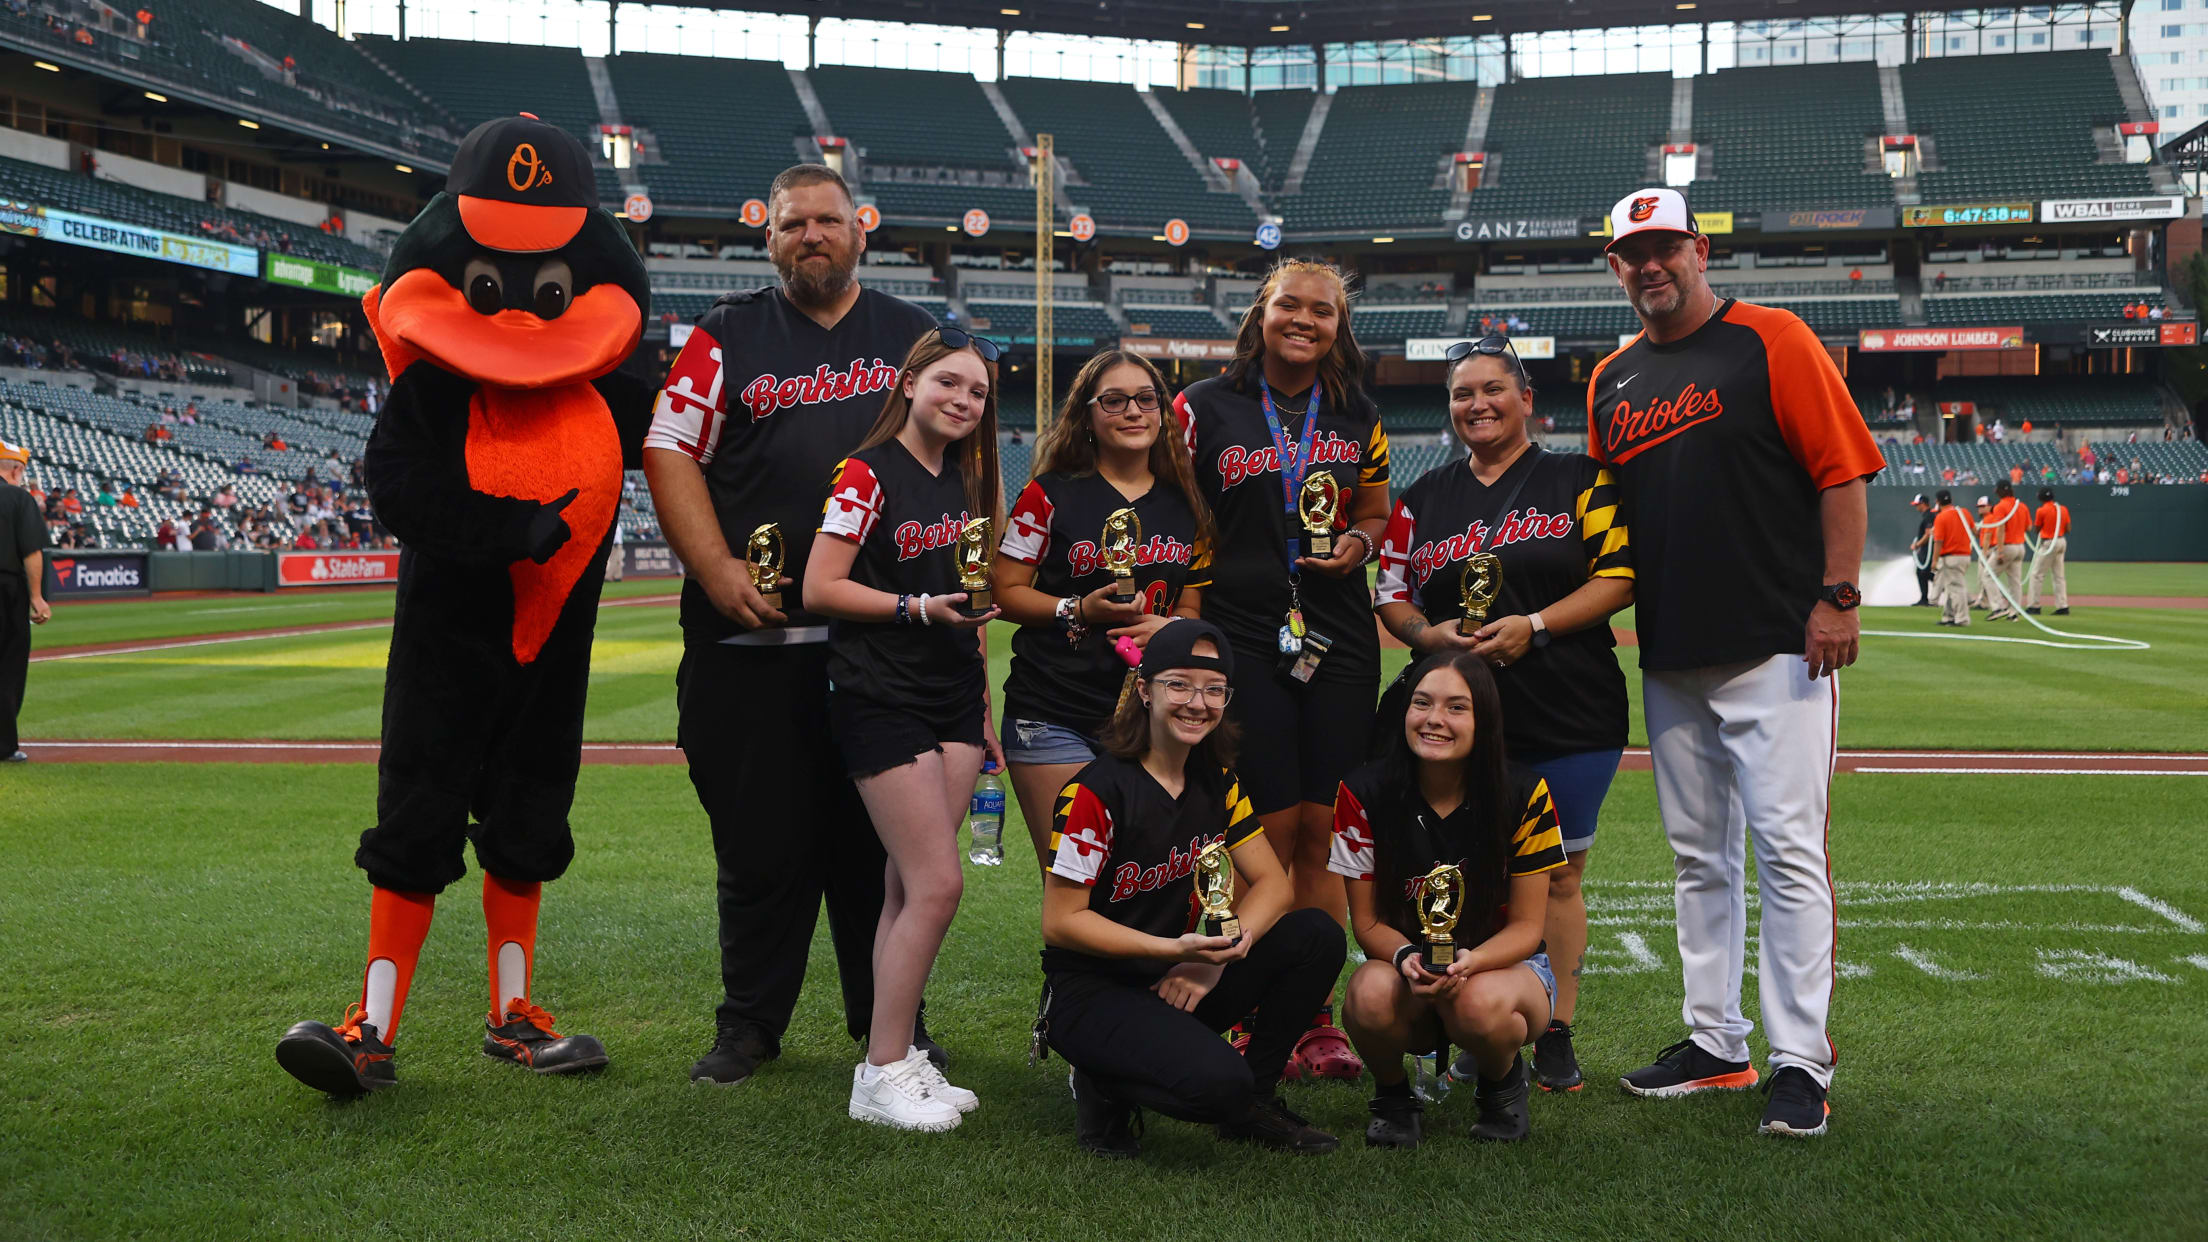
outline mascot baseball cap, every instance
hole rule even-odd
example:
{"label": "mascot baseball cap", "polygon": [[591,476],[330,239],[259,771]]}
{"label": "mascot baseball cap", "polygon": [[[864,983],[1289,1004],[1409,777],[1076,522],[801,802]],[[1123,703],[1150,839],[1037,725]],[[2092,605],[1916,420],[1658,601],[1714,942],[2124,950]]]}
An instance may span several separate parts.
{"label": "mascot baseball cap", "polygon": [[1627,237],[1637,233],[1656,231],[1698,236],[1699,232],[1696,221],[1682,193],[1671,188],[1650,188],[1634,192],[1620,199],[1610,211],[1610,224],[1613,237],[1605,248],[1607,253]]}
{"label": "mascot baseball cap", "polygon": [[[1205,669],[1218,671],[1232,680],[1233,660],[1230,646],[1223,632],[1213,623],[1191,618],[1173,620],[1153,633],[1144,650],[1139,673],[1146,681],[1172,669]],[[1197,643],[1207,639],[1213,643],[1218,653],[1217,657],[1197,655],[1193,650]]]}
{"label": "mascot baseball cap", "polygon": [[521,253],[550,251],[564,246],[580,229],[588,211],[597,206],[595,175],[584,147],[577,139],[527,112],[482,123],[465,136],[455,155],[445,188],[457,198],[462,223],[472,239],[493,250]]}
{"label": "mascot baseball cap", "polygon": [[27,464],[30,458],[29,449],[25,446],[16,444],[0,439],[0,462],[19,462]]}

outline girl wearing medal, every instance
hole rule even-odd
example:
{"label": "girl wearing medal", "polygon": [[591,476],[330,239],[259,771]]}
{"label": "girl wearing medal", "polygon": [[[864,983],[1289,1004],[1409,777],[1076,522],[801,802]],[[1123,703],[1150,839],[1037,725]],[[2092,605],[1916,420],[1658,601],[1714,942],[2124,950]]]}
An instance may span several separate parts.
{"label": "girl wearing medal", "polygon": [[[1019,624],[1005,686],[1002,731],[1013,789],[1046,874],[1053,800],[1080,767],[1101,753],[1097,740],[1120,700],[1130,669],[1114,645],[1125,637],[1140,651],[1182,599],[1186,579],[1203,561],[1210,519],[1192,477],[1186,446],[1179,434],[1162,434],[1168,390],[1151,362],[1114,348],[1095,355],[1083,366],[1035,454],[1034,476],[1013,505],[1005,537],[998,549],[992,581],[1006,618]],[[1116,538],[1127,543],[1130,597],[1119,599],[1106,530],[1122,514]]]}
{"label": "girl wearing medal", "polygon": [[[1243,318],[1233,359],[1222,374],[1187,387],[1175,402],[1200,489],[1217,525],[1208,571],[1192,574],[1188,585],[1201,588],[1200,614],[1223,629],[1237,658],[1233,717],[1241,727],[1244,785],[1296,889],[1297,903],[1347,917],[1340,882],[1325,868],[1334,788],[1365,753],[1372,704],[1378,691],[1379,649],[1363,568],[1376,555],[1388,511],[1388,442],[1376,407],[1361,389],[1365,360],[1351,329],[1345,277],[1331,264],[1287,259],[1272,268]],[[1289,1074],[1355,1079],[1363,1068],[1324,1011],[1300,1044]],[[1306,531],[1306,484],[1335,494],[1330,517],[1315,537]]]}
{"label": "girl wearing medal", "polygon": [[[1507,337],[1492,336],[1452,346],[1446,355],[1450,426],[1470,454],[1435,467],[1407,489],[1394,509],[1382,550],[1375,602],[1383,624],[1418,656],[1468,651],[1493,669],[1510,757],[1546,779],[1561,818],[1567,864],[1550,872],[1545,941],[1559,967],[1554,1012],[1536,1044],[1534,1073],[1544,1091],[1577,1091],[1584,1084],[1571,1040],[1588,932],[1581,881],[1602,805],[1627,739],[1627,692],[1606,619],[1632,602],[1634,581],[1627,528],[1617,517],[1618,492],[1607,469],[1584,454],[1546,452],[1527,436],[1534,391]],[[1408,671],[1383,695],[1375,733],[1392,742],[1414,688]],[[1487,614],[1465,625],[1467,576],[1481,555],[1493,558],[1481,596]],[[1458,1080],[1475,1076],[1469,1059],[1459,1059]]]}

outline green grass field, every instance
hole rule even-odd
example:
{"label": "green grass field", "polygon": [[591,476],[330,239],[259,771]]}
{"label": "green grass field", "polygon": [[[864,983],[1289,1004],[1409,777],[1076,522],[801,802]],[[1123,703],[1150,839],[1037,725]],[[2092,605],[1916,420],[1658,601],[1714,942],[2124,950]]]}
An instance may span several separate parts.
{"label": "green grass field", "polygon": [[[1810,1144],[1754,1136],[1760,1096],[1638,1103],[1607,1084],[1680,1034],[1666,850],[1647,773],[1620,775],[1589,874],[1593,935],[1578,1043],[1592,1083],[1579,1096],[1535,1099],[1533,1141],[1506,1151],[1472,1145],[1462,1094],[1429,1113],[1429,1145],[1408,1157],[1363,1149],[1364,1089],[1337,1085],[1289,1088],[1291,1104],[1349,1140],[1338,1155],[1304,1160],[1223,1147],[1195,1128],[1153,1118],[1141,1162],[1100,1165],[1077,1154],[1061,1062],[1030,1070],[1023,1054],[1037,989],[1037,880],[1015,809],[1005,867],[977,870],[929,991],[932,1022],[983,1109],[945,1137],[885,1133],[842,1116],[855,1050],[843,1037],[825,935],[782,1060],[731,1092],[692,1087],[682,1073],[708,1041],[717,983],[707,828],[680,767],[585,768],[576,802],[578,861],[546,901],[537,999],[611,1046],[615,1067],[591,1081],[541,1081],[478,1055],[485,964],[474,877],[448,891],[406,1013],[398,1090],[352,1105],[328,1105],[274,1066],[274,1038],[301,1016],[334,1020],[357,991],[368,901],[351,850],[373,811],[374,770],[362,766],[34,764],[0,770],[0,913],[0,1239],[562,1236],[580,1238],[1457,1238],[1485,1232],[1588,1238],[2172,1238],[2208,1237],[2208,1036],[2208,791],[2193,777],[1842,775],[1835,783],[1833,851],[1843,893],[1833,1134]],[[1844,745],[2201,750],[2208,612],[2093,608],[2063,627],[2146,639],[2149,653],[2077,651],[1876,637],[1845,681]],[[34,664],[22,729],[28,738],[374,737],[387,629],[369,629]],[[387,595],[172,600],[66,608],[41,643],[131,640],[388,616]],[[588,734],[601,740],[671,738],[674,610],[647,604],[602,612]],[[2208,596],[2208,568],[2078,566],[2076,593],[2144,594],[2147,579]],[[1870,627],[1932,629],[1926,609],[1878,609]]]}

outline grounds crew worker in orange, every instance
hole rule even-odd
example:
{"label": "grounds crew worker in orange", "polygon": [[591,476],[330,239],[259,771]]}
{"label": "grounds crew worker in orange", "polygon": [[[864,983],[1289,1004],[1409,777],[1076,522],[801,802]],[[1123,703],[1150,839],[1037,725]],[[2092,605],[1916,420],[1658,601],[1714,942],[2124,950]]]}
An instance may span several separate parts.
{"label": "grounds crew worker in orange", "polygon": [[1971,561],[1971,523],[1954,504],[1951,493],[1943,489],[1936,494],[1937,509],[1932,527],[1933,557],[1936,573],[1933,595],[1941,610],[1940,626],[1968,626],[1971,622],[1965,575]]}
{"label": "grounds crew worker in orange", "polygon": [[1976,585],[1971,590],[1969,606],[1975,609],[1988,609],[1990,597],[1994,594],[1991,584],[1999,538],[2000,524],[1990,517],[1992,501],[1990,497],[1981,494],[1975,502],[1975,535],[1978,547]]}
{"label": "grounds crew worker in orange", "polygon": [[1986,592],[1990,620],[2017,621],[2023,593],[2022,574],[2026,549],[2025,538],[2031,522],[2030,512],[2015,495],[2011,484],[2005,480],[1995,484],[1995,501],[1987,519],[1996,529],[1995,542],[1991,555],[1995,581],[1989,581]]}
{"label": "grounds crew worker in orange", "polygon": [[2035,514],[2040,543],[2039,552],[2032,562],[2025,603],[2027,613],[2040,614],[2039,589],[2042,579],[2051,573],[2054,615],[2068,615],[2065,561],[2070,515],[2067,507],[2055,502],[2053,490],[2043,488],[2039,493],[2040,504]]}
{"label": "grounds crew worker in orange", "polygon": [[30,642],[30,626],[48,621],[51,612],[43,594],[44,550],[47,546],[45,519],[28,491],[22,488],[29,456],[27,448],[0,439],[0,763],[24,763],[29,756],[17,747],[16,720],[24,695]]}

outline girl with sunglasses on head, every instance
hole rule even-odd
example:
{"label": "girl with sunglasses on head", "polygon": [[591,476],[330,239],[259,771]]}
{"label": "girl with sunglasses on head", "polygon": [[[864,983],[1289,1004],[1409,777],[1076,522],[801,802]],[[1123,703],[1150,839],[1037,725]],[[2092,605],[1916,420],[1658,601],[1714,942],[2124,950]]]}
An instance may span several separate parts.
{"label": "girl with sunglasses on head", "polygon": [[[1499,689],[1509,756],[1546,779],[1561,817],[1567,864],[1548,873],[1546,944],[1559,967],[1554,1013],[1536,1045],[1535,1073],[1544,1091],[1577,1091],[1583,1084],[1571,1038],[1588,930],[1580,884],[1603,803],[1627,738],[1627,696],[1607,618],[1632,603],[1634,583],[1627,529],[1617,515],[1618,492],[1608,470],[1584,454],[1547,452],[1527,434],[1535,390],[1507,337],[1492,336],[1452,347],[1446,356],[1450,428],[1470,454],[1435,467],[1404,492],[1389,522],[1374,599],[1382,623],[1418,656],[1466,652],[1487,664]],[[1493,596],[1485,620],[1464,628],[1464,584],[1481,554],[1497,557]],[[1382,697],[1375,736],[1393,739],[1415,686],[1407,670]],[[1451,1072],[1461,1081],[1476,1075],[1468,1053]]]}
{"label": "girl with sunglasses on head", "polygon": [[985,650],[978,630],[997,610],[967,616],[957,570],[962,528],[981,517],[1001,530],[997,441],[995,344],[955,329],[940,329],[920,338],[905,357],[898,383],[860,449],[837,466],[805,572],[803,606],[831,619],[829,724],[888,855],[885,897],[874,946],[875,997],[865,1059],[855,1070],[848,1114],[856,1119],[913,1130],[951,1130],[978,1102],[972,1092],[951,1085],[912,1041],[921,991],[960,901],[963,880],[955,837],[985,755],[1002,760],[989,713]]}
{"label": "girl with sunglasses on head", "polygon": [[[1351,774],[1337,790],[1329,868],[1346,878],[1354,934],[1366,958],[1346,988],[1345,1022],[1377,1081],[1366,1138],[1370,1146],[1416,1147],[1422,1138],[1422,1106],[1411,1090],[1402,1058],[1456,1043],[1473,1063],[1478,1117],[1470,1132],[1476,1139],[1513,1142],[1529,1135],[1527,1074],[1519,1051],[1548,1021],[1556,982],[1541,942],[1551,873],[1566,864],[1555,806],[1540,776],[1508,762],[1501,727],[1506,719],[1488,663],[1466,651],[1443,651],[1413,666],[1403,714],[1392,718],[1389,753]],[[1439,969],[1425,964],[1433,949],[1420,910],[1435,900],[1427,879],[1439,865],[1454,865],[1462,879],[1448,962]]]}
{"label": "girl with sunglasses on head", "polygon": [[[1333,264],[1286,259],[1272,268],[1242,320],[1234,356],[1221,375],[1186,387],[1174,404],[1190,446],[1197,481],[1217,525],[1209,570],[1191,578],[1201,589],[1201,614],[1225,631],[1237,657],[1235,718],[1243,731],[1244,773],[1253,803],[1296,888],[1298,902],[1346,916],[1340,883],[1325,869],[1333,787],[1365,755],[1372,705],[1379,689],[1379,643],[1370,615],[1365,566],[1376,555],[1388,511],[1388,443],[1377,408],[1362,389],[1365,359],[1351,328],[1345,277]],[[1355,1080],[1363,1069],[1324,1008],[1315,1018],[1290,1067],[1291,1076]],[[1340,494],[1325,555],[1308,555],[1299,502],[1305,484],[1329,476]]]}
{"label": "girl with sunglasses on head", "polygon": [[[1184,597],[1184,582],[1203,562],[1209,516],[1194,484],[1185,445],[1178,435],[1161,434],[1167,397],[1162,378],[1150,361],[1113,348],[1086,362],[1036,451],[1034,476],[1013,505],[993,576],[1005,617],[1019,624],[1004,690],[1002,731],[1013,789],[1045,872],[1053,799],[1078,769],[1101,753],[1097,739],[1116,708],[1130,669],[1114,646],[1123,637],[1140,650]],[[1134,515],[1133,600],[1115,598],[1115,577],[1104,555],[1106,521],[1124,509]]]}
{"label": "girl with sunglasses on head", "polygon": [[[1095,1156],[1137,1155],[1141,1108],[1216,1128],[1221,1138],[1299,1152],[1333,1151],[1338,1141],[1291,1112],[1277,1098],[1277,1082],[1310,1012],[1329,995],[1345,956],[1341,927],[1325,911],[1294,907],[1291,887],[1233,771],[1234,730],[1224,720],[1236,664],[1227,636],[1209,623],[1186,619],[1158,629],[1144,650],[1135,692],[1122,701],[1101,737],[1104,753],[1081,769],[1058,797],[1042,909],[1046,987],[1037,1033],[1071,1063],[1077,1142]],[[1228,850],[1239,925],[1212,936],[1198,922],[1196,858],[1213,844]],[[1218,1036],[1244,1015],[1254,1013],[1246,1056]]]}

